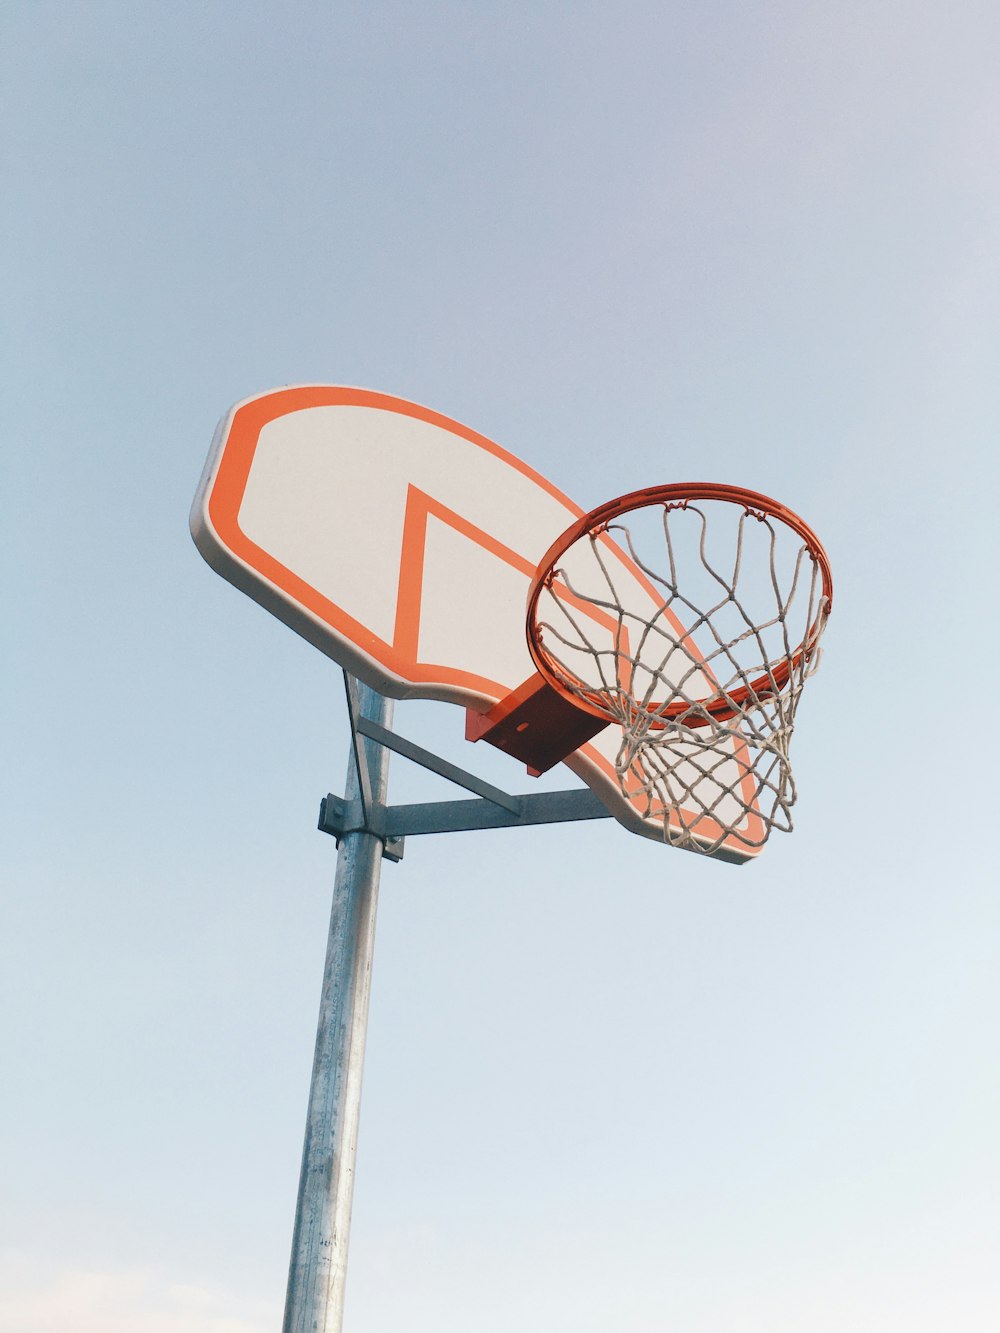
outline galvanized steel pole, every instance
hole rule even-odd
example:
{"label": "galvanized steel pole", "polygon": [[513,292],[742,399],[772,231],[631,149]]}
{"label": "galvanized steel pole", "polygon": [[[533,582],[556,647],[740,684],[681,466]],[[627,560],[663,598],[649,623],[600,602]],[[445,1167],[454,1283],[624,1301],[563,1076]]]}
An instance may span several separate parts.
{"label": "galvanized steel pole", "polygon": [[[337,1333],[341,1332],[363,1064],[382,847],[380,838],[363,830],[344,834],[338,856],[290,1263],[283,1333]],[[384,805],[387,792],[389,750],[358,736],[368,768],[372,801]],[[360,684],[358,690],[361,715],[382,726],[391,725],[392,702]],[[348,799],[358,800],[362,790],[352,755],[346,786]]]}

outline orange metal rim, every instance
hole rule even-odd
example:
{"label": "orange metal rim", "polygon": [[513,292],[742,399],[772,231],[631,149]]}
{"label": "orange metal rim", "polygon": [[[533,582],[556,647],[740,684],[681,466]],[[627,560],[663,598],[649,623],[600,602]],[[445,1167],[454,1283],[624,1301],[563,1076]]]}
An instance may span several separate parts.
{"label": "orange metal rim", "polygon": [[[795,670],[812,656],[833,603],[833,583],[829,557],[815,533],[798,515],[775,499],[748,489],[716,483],[678,483],[641,489],[609,501],[574,522],[548,549],[536,569],[529,589],[526,620],[528,649],[539,672],[556,688],[579,707],[597,716],[608,717],[608,710],[601,706],[599,690],[582,697],[564,688],[540,639],[537,624],[537,606],[542,591],[565,552],[584,536],[598,534],[619,517],[639,509],[661,505],[681,508],[691,501],[706,500],[724,501],[739,506],[751,517],[776,519],[801,537],[808,553],[820,568],[824,605],[790,660],[780,661],[768,672],[746,685],[693,704],[683,701],[663,706],[648,704],[644,710],[668,722],[683,715],[685,724],[692,727],[708,725],[710,720],[722,721],[737,715],[749,700],[779,693],[785,687]],[[708,716],[696,715],[700,709]]]}

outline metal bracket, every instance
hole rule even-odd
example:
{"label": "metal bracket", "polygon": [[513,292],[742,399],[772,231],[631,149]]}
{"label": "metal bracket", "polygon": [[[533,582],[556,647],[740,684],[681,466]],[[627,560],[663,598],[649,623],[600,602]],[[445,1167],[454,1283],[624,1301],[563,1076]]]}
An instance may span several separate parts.
{"label": "metal bracket", "polygon": [[388,834],[385,828],[385,815],[387,807],[374,804],[367,812],[362,800],[352,801],[331,794],[321,800],[318,828],[336,837],[338,847],[343,836],[352,832],[364,832],[373,834],[383,842],[382,857],[397,863],[403,859],[405,840],[402,835]]}
{"label": "metal bracket", "polygon": [[399,863],[403,859],[405,847],[405,840],[403,836],[388,835],[384,838],[382,854],[383,858],[395,863]]}
{"label": "metal bracket", "polygon": [[319,829],[340,839],[344,834],[355,831],[370,832],[383,839],[389,856],[389,843],[400,843],[400,856],[389,859],[400,859],[404,837],[439,833],[528,826],[540,824],[609,818],[613,817],[596,795],[587,788],[525,795],[519,798],[519,810],[515,813],[503,808],[484,798],[373,807],[366,822],[360,801],[348,801],[330,793],[320,804]]}
{"label": "metal bracket", "polygon": [[[361,799],[352,801],[330,793],[321,801],[318,828],[339,840],[350,832],[368,832],[382,840],[384,858],[397,862],[403,858],[405,836],[610,818],[611,814],[591,789],[578,789],[513,796],[386,728],[360,715],[354,680],[345,671],[345,676]],[[361,736],[392,750],[476,794],[476,799],[428,802],[393,806],[373,802]]]}

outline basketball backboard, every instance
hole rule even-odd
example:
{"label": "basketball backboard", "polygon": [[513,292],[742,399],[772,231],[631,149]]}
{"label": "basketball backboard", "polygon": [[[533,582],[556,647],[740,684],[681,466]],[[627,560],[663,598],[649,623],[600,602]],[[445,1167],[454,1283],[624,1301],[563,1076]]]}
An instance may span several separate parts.
{"label": "basketball backboard", "polygon": [[[278,389],[240,402],[220,423],[191,514],[193,539],[210,566],[347,670],[386,696],[443,700],[484,713],[521,685],[534,671],[525,636],[525,605],[533,574],[550,545],[584,510],[531,467],[473,430],[413,402],[361,389],[319,385]],[[663,819],[647,818],[614,776],[620,738],[610,726],[564,760],[625,827],[659,841],[664,841]],[[633,579],[637,603],[655,602],[655,592],[627,556],[608,542],[620,578]],[[723,859],[744,861],[755,851],[736,836],[718,848]],[[594,635],[616,630],[590,607]],[[755,812],[744,816],[753,843]]]}

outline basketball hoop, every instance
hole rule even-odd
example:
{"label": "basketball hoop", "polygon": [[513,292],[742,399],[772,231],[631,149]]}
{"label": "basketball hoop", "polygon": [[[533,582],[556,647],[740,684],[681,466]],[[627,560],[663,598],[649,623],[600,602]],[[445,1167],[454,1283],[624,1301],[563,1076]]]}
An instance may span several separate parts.
{"label": "basketball hoop", "polygon": [[552,545],[538,566],[528,595],[527,642],[539,674],[558,696],[584,713],[622,728],[614,772],[623,794],[643,818],[661,821],[666,842],[710,853],[734,838],[749,849],[760,849],[773,829],[789,832],[796,793],[788,752],[801,690],[819,663],[819,642],[832,605],[832,578],[828,559],[816,535],[790,510],[765,496],[736,487],[700,483],[651,487],[609,502],[577,521]]}

